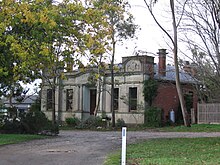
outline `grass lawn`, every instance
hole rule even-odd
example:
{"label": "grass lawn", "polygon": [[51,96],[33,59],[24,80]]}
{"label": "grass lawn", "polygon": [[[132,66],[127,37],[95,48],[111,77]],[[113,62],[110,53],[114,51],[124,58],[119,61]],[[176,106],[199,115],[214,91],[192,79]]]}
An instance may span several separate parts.
{"label": "grass lawn", "polygon": [[[174,165],[178,164],[179,165],[195,165],[204,164],[215,165],[220,164],[220,138],[177,138],[173,139],[154,139],[143,142],[136,144],[128,145],[127,150],[126,161],[127,159],[127,165]],[[116,153],[109,155],[104,165],[120,165],[120,151],[116,152]]]}
{"label": "grass lawn", "polygon": [[19,134],[0,134],[0,145],[12,144],[26,141],[37,139],[41,139],[46,137],[47,136],[35,135]]}
{"label": "grass lawn", "polygon": [[155,130],[161,131],[172,132],[220,132],[220,124],[195,124],[191,125],[191,127],[179,126],[172,126],[166,127],[156,128]]}
{"label": "grass lawn", "polygon": [[191,125],[191,127],[186,127],[182,125],[180,126],[168,126],[155,128],[142,126],[136,127],[129,127],[129,126],[127,127],[129,131],[150,131],[167,132],[220,132],[220,124],[195,124]]}

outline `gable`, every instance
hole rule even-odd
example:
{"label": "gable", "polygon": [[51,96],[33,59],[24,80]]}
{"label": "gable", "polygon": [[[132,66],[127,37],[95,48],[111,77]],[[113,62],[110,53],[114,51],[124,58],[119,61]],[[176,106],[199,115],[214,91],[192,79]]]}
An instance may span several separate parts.
{"label": "gable", "polygon": [[135,60],[131,59],[133,60],[128,61],[125,68],[126,68],[126,72],[132,72],[141,71],[141,62],[139,60]]}

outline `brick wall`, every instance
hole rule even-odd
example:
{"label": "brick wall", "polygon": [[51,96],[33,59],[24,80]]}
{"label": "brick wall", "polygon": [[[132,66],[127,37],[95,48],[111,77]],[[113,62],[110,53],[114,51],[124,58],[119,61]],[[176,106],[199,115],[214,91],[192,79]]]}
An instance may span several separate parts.
{"label": "brick wall", "polygon": [[[169,114],[172,109],[176,112],[178,110],[179,104],[179,100],[175,84],[168,82],[164,82],[166,83],[160,83],[158,90],[158,93],[155,99],[154,98],[153,106],[154,106],[158,107],[162,109],[164,113],[163,119],[166,121],[168,118],[169,120]],[[193,108],[195,109],[195,113],[197,109],[197,100],[198,100],[195,93],[194,92],[193,87],[190,85],[183,85],[183,91],[186,92],[193,91]]]}

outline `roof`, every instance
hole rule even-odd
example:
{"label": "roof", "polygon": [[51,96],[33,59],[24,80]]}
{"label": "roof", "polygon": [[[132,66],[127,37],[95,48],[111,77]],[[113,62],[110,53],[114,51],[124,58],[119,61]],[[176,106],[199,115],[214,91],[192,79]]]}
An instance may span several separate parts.
{"label": "roof", "polygon": [[[161,80],[172,81],[176,81],[176,77],[175,68],[174,66],[167,65],[166,68],[166,75],[164,76],[159,75],[158,72],[158,65],[155,65],[154,68],[156,74],[154,76],[155,79]],[[180,82],[183,83],[190,83],[195,84],[199,82],[196,78],[192,76],[188,73],[182,70],[180,70],[179,74],[180,78]]]}
{"label": "roof", "polygon": [[[12,104],[18,108],[25,108],[25,109],[30,107],[36,100],[38,97],[37,95],[34,95],[30,96],[26,96],[25,99],[20,102],[16,101],[16,98],[13,98],[12,100]],[[11,106],[9,104],[9,100],[5,100],[7,101],[4,101],[5,106],[7,107]]]}

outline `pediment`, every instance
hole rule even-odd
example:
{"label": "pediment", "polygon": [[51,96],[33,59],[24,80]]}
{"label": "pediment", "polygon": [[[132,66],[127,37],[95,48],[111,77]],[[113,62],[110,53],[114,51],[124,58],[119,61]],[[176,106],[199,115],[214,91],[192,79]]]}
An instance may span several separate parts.
{"label": "pediment", "polygon": [[126,65],[126,71],[128,72],[132,72],[141,71],[141,62],[139,60],[135,60],[133,59],[129,61],[128,61]]}

